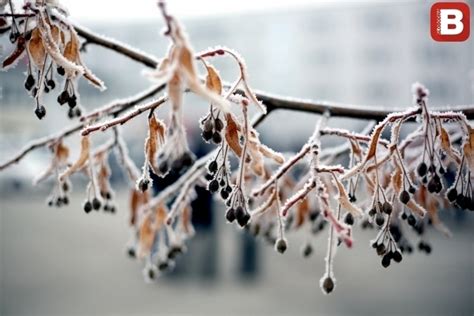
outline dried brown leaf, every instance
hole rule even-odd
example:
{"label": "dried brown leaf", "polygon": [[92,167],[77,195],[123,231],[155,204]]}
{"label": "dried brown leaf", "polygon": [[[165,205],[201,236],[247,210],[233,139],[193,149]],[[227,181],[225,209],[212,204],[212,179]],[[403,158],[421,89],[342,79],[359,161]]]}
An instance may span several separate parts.
{"label": "dried brown leaf", "polygon": [[222,93],[222,84],[221,79],[216,69],[211,65],[207,65],[206,63],[206,66],[208,74],[206,78],[206,87],[210,90],[214,92],[219,95]]}
{"label": "dried brown leaf", "polygon": [[13,52],[2,62],[2,67],[5,68],[11,65],[22,55],[25,50],[26,46],[26,42],[23,36],[20,36],[17,40],[17,45]]}
{"label": "dried brown leaf", "polygon": [[28,43],[28,50],[32,60],[36,67],[41,68],[43,65],[45,61],[46,51],[43,44],[43,40],[42,39],[40,30],[37,27],[32,30],[31,38]]}
{"label": "dried brown leaf", "polygon": [[81,149],[79,157],[76,162],[67,169],[64,172],[59,175],[59,180],[62,182],[64,178],[81,169],[84,167],[89,158],[90,146],[90,141],[88,136],[83,136],[81,140]]}
{"label": "dried brown leaf", "polygon": [[242,152],[242,148],[240,144],[239,137],[239,132],[241,128],[239,124],[235,118],[232,113],[228,113],[225,115],[226,121],[226,126],[225,137],[228,144],[231,149],[237,157],[240,157]]}

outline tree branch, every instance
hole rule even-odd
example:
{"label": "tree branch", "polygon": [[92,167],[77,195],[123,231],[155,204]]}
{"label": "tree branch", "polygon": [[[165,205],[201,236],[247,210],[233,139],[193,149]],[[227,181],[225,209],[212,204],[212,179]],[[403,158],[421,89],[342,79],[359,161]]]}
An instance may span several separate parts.
{"label": "tree branch", "polygon": [[[410,106],[402,107],[389,107],[377,105],[364,105],[346,104],[328,101],[317,101],[306,99],[301,99],[290,97],[284,97],[257,90],[255,92],[258,99],[266,105],[268,110],[275,109],[283,109],[322,114],[326,111],[330,112],[331,117],[341,117],[382,120],[389,114],[396,112],[403,112]],[[100,36],[85,28],[76,24],[72,24],[75,29],[80,36],[87,40],[88,43],[95,44],[113,50],[118,53],[126,56],[151,68],[156,68],[159,63],[159,61],[140,51],[128,47],[127,45],[115,40]],[[474,120],[474,104],[469,105],[460,105],[446,106],[435,109],[439,111],[448,111],[463,112],[467,119]],[[236,90],[240,94],[246,94],[241,90]]]}

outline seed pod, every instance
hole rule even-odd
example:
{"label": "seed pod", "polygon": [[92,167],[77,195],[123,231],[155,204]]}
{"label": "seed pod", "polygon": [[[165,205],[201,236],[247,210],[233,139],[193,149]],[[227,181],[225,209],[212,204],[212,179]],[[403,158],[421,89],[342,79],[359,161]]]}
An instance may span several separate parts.
{"label": "seed pod", "polygon": [[384,224],[385,220],[385,218],[383,214],[379,213],[378,212],[375,218],[375,221],[378,226],[382,226]]}
{"label": "seed pod", "polygon": [[226,214],[226,218],[229,223],[232,223],[236,218],[235,210],[232,208],[231,208],[227,210]]}
{"label": "seed pod", "polygon": [[212,138],[213,134],[212,130],[210,131],[204,131],[202,132],[202,136],[205,141],[209,141]]}
{"label": "seed pod", "polygon": [[96,197],[94,197],[92,201],[92,206],[94,210],[99,210],[101,206],[101,204],[100,200]]}
{"label": "seed pod", "polygon": [[212,135],[212,139],[215,144],[220,144],[222,140],[222,137],[220,133],[218,132],[214,132]]}
{"label": "seed pod", "polygon": [[62,66],[58,66],[60,67],[57,67],[57,72],[60,76],[64,76],[65,74],[65,70]]}
{"label": "seed pod", "polygon": [[313,246],[312,248],[311,244],[308,243],[306,244],[302,247],[302,255],[304,258],[308,258],[313,252]]}
{"label": "seed pod", "polygon": [[227,200],[228,196],[229,198],[229,193],[227,192],[225,188],[223,188],[220,192],[220,194],[222,198],[222,199]]}
{"label": "seed pod", "polygon": [[68,102],[69,98],[69,94],[67,90],[65,90],[61,92],[57,99],[57,102],[61,105],[66,104],[64,103]]}
{"label": "seed pod", "polygon": [[250,219],[251,216],[250,215],[248,212],[244,211],[244,214],[241,216],[239,217],[238,215],[237,218],[238,223],[241,227],[245,227],[248,223]]}
{"label": "seed pod", "polygon": [[86,201],[83,206],[84,211],[87,213],[91,212],[92,208],[92,205],[90,201]]}
{"label": "seed pod", "polygon": [[77,104],[77,97],[74,95],[72,95],[67,101],[68,105],[70,108],[74,108]]}
{"label": "seed pod", "polygon": [[203,125],[203,132],[212,132],[214,125],[213,127],[213,123],[211,119],[210,118],[206,120]]}
{"label": "seed pod", "polygon": [[51,79],[49,79],[46,83],[48,87],[52,90],[55,88],[55,81]]}
{"label": "seed pod", "polygon": [[224,125],[221,119],[217,118],[216,118],[214,122],[215,128],[216,130],[220,132],[224,127]]}
{"label": "seed pod", "polygon": [[407,204],[409,202],[410,198],[410,197],[409,193],[405,190],[401,192],[399,197],[400,201],[404,204]]}
{"label": "seed pod", "polygon": [[416,223],[416,219],[414,215],[412,214],[411,213],[408,217],[407,221],[410,226],[414,226]]}
{"label": "seed pod", "polygon": [[417,172],[420,177],[422,177],[426,175],[427,170],[427,166],[425,162],[423,162],[419,164],[417,168]]}
{"label": "seed pod", "polygon": [[213,180],[209,182],[208,186],[208,190],[212,193],[213,193],[217,192],[219,188],[219,184],[217,180]]}
{"label": "seed pod", "polygon": [[44,106],[43,105],[39,105],[35,110],[35,113],[38,118],[38,119],[42,120],[41,119],[45,117],[46,113],[46,110]]}
{"label": "seed pod", "polygon": [[334,288],[334,282],[330,276],[327,276],[322,283],[322,289],[326,295],[332,292]]}
{"label": "seed pod", "polygon": [[30,91],[34,85],[35,83],[35,81],[34,77],[30,74],[29,74],[26,79],[24,85],[26,90]]}
{"label": "seed pod", "polygon": [[386,248],[384,244],[377,244],[376,247],[376,251],[379,256],[380,256],[386,253]]}
{"label": "seed pod", "polygon": [[398,263],[400,263],[402,260],[402,256],[401,252],[397,250],[397,251],[394,252],[392,256],[394,261]]}
{"label": "seed pod", "polygon": [[217,173],[218,166],[217,161],[211,161],[208,166],[208,169],[211,174],[215,174],[216,171]]}
{"label": "seed pod", "polygon": [[287,243],[285,239],[281,238],[280,238],[276,241],[275,246],[275,250],[282,254],[286,251],[287,247]]}
{"label": "seed pod", "polygon": [[354,218],[352,214],[353,213],[348,212],[345,216],[344,221],[347,225],[353,225],[354,223]]}
{"label": "seed pod", "polygon": [[390,265],[391,257],[390,253],[388,253],[384,255],[381,262],[383,267],[386,268]]}
{"label": "seed pod", "polygon": [[382,209],[384,213],[388,215],[391,214],[393,209],[391,204],[387,201],[386,200],[383,204]]}
{"label": "seed pod", "polygon": [[148,189],[150,181],[147,179],[140,179],[138,183],[138,188],[143,192],[144,192]]}

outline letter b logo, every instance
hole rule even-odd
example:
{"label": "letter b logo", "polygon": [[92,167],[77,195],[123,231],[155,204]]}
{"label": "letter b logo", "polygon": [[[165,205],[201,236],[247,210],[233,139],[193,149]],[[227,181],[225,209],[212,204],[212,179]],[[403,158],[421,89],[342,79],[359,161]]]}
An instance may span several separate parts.
{"label": "letter b logo", "polygon": [[470,8],[466,3],[460,2],[439,2],[433,4],[431,8],[431,37],[436,41],[460,42],[468,39],[470,34]]}

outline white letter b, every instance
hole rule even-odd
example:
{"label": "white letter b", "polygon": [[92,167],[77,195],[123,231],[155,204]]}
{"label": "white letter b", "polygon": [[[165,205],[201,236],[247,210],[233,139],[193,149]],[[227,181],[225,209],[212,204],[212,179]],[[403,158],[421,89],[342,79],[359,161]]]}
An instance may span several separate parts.
{"label": "white letter b", "polygon": [[[463,31],[464,27],[463,22],[462,24],[463,15],[462,11],[455,9],[439,9],[439,23],[440,29],[439,31],[441,35],[458,35]],[[456,26],[453,28],[452,26]],[[451,26],[451,28],[448,27]]]}

